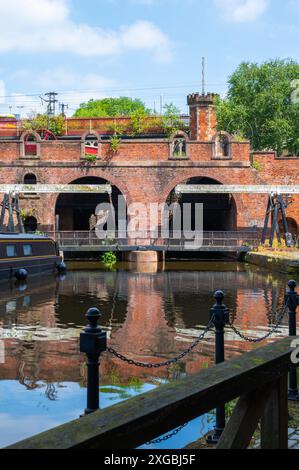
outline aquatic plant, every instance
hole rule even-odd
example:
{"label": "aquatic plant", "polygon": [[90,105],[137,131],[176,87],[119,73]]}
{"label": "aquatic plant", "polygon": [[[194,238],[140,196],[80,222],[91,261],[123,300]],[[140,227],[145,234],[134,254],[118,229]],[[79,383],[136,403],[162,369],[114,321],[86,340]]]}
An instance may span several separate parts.
{"label": "aquatic plant", "polygon": [[115,265],[117,261],[117,257],[115,253],[110,251],[111,252],[105,252],[101,257],[102,262],[103,262],[106,267],[111,268]]}

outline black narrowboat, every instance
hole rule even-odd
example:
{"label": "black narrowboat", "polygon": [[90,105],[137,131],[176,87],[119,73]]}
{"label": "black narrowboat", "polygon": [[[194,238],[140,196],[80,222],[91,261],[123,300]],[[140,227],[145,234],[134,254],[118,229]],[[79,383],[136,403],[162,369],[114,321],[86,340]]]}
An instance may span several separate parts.
{"label": "black narrowboat", "polygon": [[9,233],[0,233],[0,281],[3,280],[15,278],[19,280],[25,280],[28,276],[46,272],[50,273],[63,271],[65,267],[59,254],[58,246],[55,241],[50,238],[45,236],[20,233]]}

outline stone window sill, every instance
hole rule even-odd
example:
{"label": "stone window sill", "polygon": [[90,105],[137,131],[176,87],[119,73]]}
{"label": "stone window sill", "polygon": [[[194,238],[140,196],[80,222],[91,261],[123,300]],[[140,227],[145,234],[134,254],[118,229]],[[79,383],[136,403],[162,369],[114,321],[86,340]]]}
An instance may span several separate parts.
{"label": "stone window sill", "polygon": [[20,199],[24,199],[28,200],[28,199],[32,200],[30,199],[36,200],[40,199],[40,195],[36,194],[32,194],[34,193],[30,194],[24,194],[20,195]]}
{"label": "stone window sill", "polygon": [[40,160],[40,157],[38,156],[21,156],[20,159],[23,160]]}
{"label": "stone window sill", "polygon": [[168,159],[172,161],[182,161],[182,160],[184,161],[189,160],[189,157],[187,156],[178,157],[170,156]]}
{"label": "stone window sill", "polygon": [[232,160],[232,156],[214,156],[213,155],[212,160]]}

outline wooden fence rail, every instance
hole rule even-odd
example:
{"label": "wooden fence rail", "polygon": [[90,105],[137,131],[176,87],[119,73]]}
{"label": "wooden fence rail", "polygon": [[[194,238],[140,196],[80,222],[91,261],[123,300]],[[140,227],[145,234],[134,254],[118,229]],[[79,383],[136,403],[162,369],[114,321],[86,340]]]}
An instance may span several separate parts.
{"label": "wooden fence rail", "polygon": [[293,338],[284,339],[183,379],[160,387],[155,390],[63,425],[8,447],[14,449],[61,449],[80,448],[125,449],[135,448],[219,406],[238,398],[239,400],[218,445],[218,448],[247,448],[260,419],[262,428],[261,437],[262,448],[284,449],[288,447],[288,411],[287,376],[291,360],[291,342]]}

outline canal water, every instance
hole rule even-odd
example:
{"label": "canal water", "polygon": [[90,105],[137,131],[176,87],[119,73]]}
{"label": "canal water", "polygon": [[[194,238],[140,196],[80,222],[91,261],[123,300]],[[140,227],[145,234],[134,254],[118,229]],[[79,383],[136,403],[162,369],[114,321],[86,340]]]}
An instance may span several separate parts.
{"label": "canal water", "polygon": [[[213,303],[213,292],[218,289],[224,290],[226,304],[229,308],[235,325],[243,332],[256,338],[263,336],[275,318],[275,312],[282,308],[288,276],[267,273],[248,265],[227,261],[207,262],[169,262],[156,272],[135,272],[122,263],[113,270],[108,270],[100,263],[78,265],[63,278],[44,277],[29,280],[27,285],[2,283],[0,303],[0,389],[0,448],[78,417],[82,414],[86,403],[86,378],[85,357],[79,351],[79,335],[86,323],[85,311],[93,305],[102,311],[101,325],[107,331],[109,345],[130,358],[145,362],[158,362],[174,357],[189,347],[209,321],[209,310]],[[100,407],[104,408],[135,396],[213,365],[214,337],[211,331],[198,347],[181,361],[167,368],[155,369],[142,369],[121,361],[106,353],[101,357]],[[214,416],[212,412],[190,423],[169,439],[142,446],[146,448],[181,448],[205,434],[214,424]],[[226,336],[226,359],[258,346],[243,341],[228,329]],[[287,335],[287,318],[271,340]]]}

